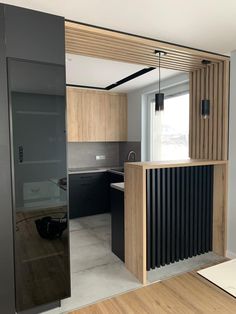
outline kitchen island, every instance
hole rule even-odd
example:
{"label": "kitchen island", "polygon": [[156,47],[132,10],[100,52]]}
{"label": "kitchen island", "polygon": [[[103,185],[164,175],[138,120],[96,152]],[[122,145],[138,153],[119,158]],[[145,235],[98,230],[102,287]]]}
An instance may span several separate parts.
{"label": "kitchen island", "polygon": [[125,168],[125,263],[128,270],[135,275],[138,280],[144,284],[146,283],[147,271],[151,268],[163,266],[170,263],[210,251],[222,256],[226,255],[226,228],[227,188],[227,161],[203,160],[193,160],[189,159],[184,161],[158,162],[140,162],[126,163]]}

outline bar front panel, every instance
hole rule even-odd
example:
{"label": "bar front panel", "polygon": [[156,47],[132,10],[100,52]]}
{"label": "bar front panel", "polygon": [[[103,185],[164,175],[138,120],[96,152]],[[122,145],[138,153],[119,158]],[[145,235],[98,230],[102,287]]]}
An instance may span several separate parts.
{"label": "bar front panel", "polygon": [[148,270],[211,251],[212,250],[213,188],[213,166],[200,166],[172,168],[152,169],[146,171],[147,204],[147,270]]}

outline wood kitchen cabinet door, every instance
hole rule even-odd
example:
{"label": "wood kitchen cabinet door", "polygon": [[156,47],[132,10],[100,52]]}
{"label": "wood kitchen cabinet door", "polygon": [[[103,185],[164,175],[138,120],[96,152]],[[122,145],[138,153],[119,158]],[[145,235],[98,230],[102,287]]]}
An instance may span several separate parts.
{"label": "wood kitchen cabinet door", "polygon": [[67,88],[67,140],[70,142],[75,142],[82,141],[83,137],[82,128],[82,123],[79,123],[79,121],[82,116],[82,95],[78,90],[70,88]]}
{"label": "wood kitchen cabinet door", "polygon": [[106,107],[107,107],[106,111],[107,115],[106,134],[106,141],[126,141],[127,139],[127,96],[124,94],[107,94],[106,97]]}
{"label": "wood kitchen cabinet door", "polygon": [[67,88],[67,118],[68,140],[70,142],[79,142],[102,141],[106,141],[105,132],[106,132],[105,123],[106,117],[104,113],[104,94],[102,93],[86,90],[82,90],[74,88]]}
{"label": "wood kitchen cabinet door", "polygon": [[127,96],[124,94],[112,93],[74,88],[67,88],[67,118],[68,140],[70,142],[97,142],[120,141],[127,141]]}
{"label": "wood kitchen cabinet door", "polygon": [[82,140],[86,142],[95,141],[100,141],[104,142],[106,139],[106,116],[104,112],[104,108],[105,96],[102,92],[86,91],[82,91],[82,102],[81,106],[82,108],[82,117],[78,119],[78,123],[82,123]]}

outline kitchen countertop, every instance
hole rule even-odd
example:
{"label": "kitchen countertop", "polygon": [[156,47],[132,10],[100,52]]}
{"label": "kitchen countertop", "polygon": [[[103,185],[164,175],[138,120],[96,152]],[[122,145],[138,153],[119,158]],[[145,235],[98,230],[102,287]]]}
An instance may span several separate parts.
{"label": "kitchen countertop", "polygon": [[68,169],[68,173],[69,175],[74,174],[80,174],[91,173],[106,172],[108,171],[114,173],[122,175],[124,175],[124,173],[118,170],[122,168],[121,166],[115,166],[113,167],[93,167],[75,168],[70,168]]}
{"label": "kitchen countertop", "polygon": [[119,182],[121,183],[111,183],[110,187],[111,185],[111,189],[112,188],[119,190],[123,192],[124,192],[124,182]]}

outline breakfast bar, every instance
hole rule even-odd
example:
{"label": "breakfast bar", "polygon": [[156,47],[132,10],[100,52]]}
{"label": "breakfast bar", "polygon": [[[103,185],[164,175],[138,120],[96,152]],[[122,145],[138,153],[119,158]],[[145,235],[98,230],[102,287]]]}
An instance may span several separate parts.
{"label": "breakfast bar", "polygon": [[189,159],[184,161],[156,162],[140,162],[126,163],[125,169],[125,263],[127,268],[141,283],[145,284],[147,279],[147,271],[184,259],[211,251],[224,257],[226,253],[226,230],[225,226],[226,220],[227,194],[227,161],[205,160],[195,160]]}

